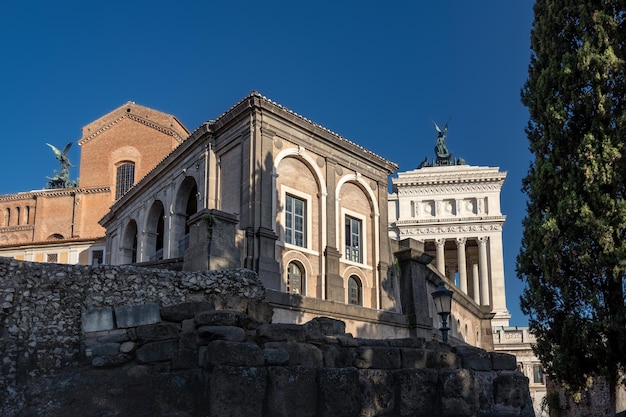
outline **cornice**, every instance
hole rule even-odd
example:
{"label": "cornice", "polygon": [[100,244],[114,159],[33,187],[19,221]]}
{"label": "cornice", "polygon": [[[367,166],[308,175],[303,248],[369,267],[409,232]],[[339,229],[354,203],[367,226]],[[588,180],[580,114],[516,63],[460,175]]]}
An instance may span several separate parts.
{"label": "cornice", "polygon": [[435,220],[431,218],[429,219],[416,219],[400,220],[396,221],[397,226],[408,225],[417,225],[421,224],[428,225],[435,225],[443,223],[451,223],[466,224],[470,222],[473,224],[496,223],[503,224],[507,217],[503,215],[497,215],[495,216],[480,216],[468,217],[470,216],[462,217],[438,218]]}
{"label": "cornice", "polygon": [[400,196],[413,196],[441,194],[475,193],[482,192],[496,192],[502,189],[502,181],[491,183],[474,183],[460,184],[458,180],[456,183],[431,183],[411,184],[409,185],[404,183],[400,185],[394,182],[394,188],[397,188],[397,194]]}
{"label": "cornice", "polygon": [[33,230],[34,229],[34,225],[20,225],[18,226],[0,227],[0,234],[2,234],[12,232],[17,232],[22,231]]}
{"label": "cornice", "polygon": [[180,143],[186,138],[181,137],[175,130],[161,126],[149,120],[132,113],[127,113],[115,119],[91,134],[79,140],[78,144],[82,146],[84,144],[108,130],[124,119],[128,119],[142,124],[148,127],[156,130],[162,133],[172,137]]}
{"label": "cornice", "polygon": [[77,187],[76,188],[54,189],[35,190],[35,191],[12,194],[0,195],[0,201],[13,201],[33,199],[41,197],[52,197],[69,196],[79,194],[88,194],[109,193],[112,189],[109,187],[81,188]]}

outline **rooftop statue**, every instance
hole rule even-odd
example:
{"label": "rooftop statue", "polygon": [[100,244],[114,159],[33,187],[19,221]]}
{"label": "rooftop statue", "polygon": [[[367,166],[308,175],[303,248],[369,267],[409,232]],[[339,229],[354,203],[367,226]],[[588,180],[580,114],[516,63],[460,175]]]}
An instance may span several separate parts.
{"label": "rooftop statue", "polygon": [[417,168],[454,165],[466,165],[464,158],[452,158],[452,153],[449,152],[445,141],[448,128],[448,122],[442,130],[433,120],[434,127],[437,132],[436,146],[434,148],[436,156],[433,161],[429,161],[427,157],[419,164]]}
{"label": "rooftop statue", "polygon": [[437,132],[437,140],[435,149],[437,160],[441,159],[445,159],[449,160],[451,156],[446,146],[445,139],[448,128],[448,124],[447,122],[442,131],[439,127],[433,120],[433,123]]}
{"label": "rooftop statue", "polygon": [[69,142],[65,147],[62,152],[54,146],[48,143],[47,144],[53,151],[57,160],[60,162],[61,168],[59,172],[55,172],[54,178],[47,177],[49,181],[46,188],[51,189],[71,188],[76,187],[76,182],[69,180],[69,168],[74,166],[70,162],[68,152],[73,142]]}

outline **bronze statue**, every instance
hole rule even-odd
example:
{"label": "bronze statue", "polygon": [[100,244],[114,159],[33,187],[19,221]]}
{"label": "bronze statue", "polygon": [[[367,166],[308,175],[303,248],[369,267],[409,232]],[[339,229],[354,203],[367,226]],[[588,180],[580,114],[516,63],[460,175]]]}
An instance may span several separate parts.
{"label": "bronze statue", "polygon": [[70,162],[68,152],[73,142],[69,142],[62,151],[61,151],[54,146],[48,143],[46,144],[52,149],[55,154],[56,159],[61,163],[61,170],[57,174],[55,171],[55,176],[51,178],[47,177],[49,181],[46,188],[50,189],[71,188],[76,187],[76,182],[69,180],[69,168],[74,166]]}
{"label": "bronze statue", "polygon": [[433,120],[434,126],[437,132],[437,137],[435,151],[436,156],[434,160],[429,161],[427,156],[418,166],[417,169],[428,167],[455,165],[466,165],[465,159],[457,157],[453,159],[452,156],[447,147],[445,141],[448,128],[448,121],[442,130]]}
{"label": "bronze statue", "polygon": [[445,141],[446,134],[448,127],[448,123],[444,126],[443,130],[439,128],[439,126],[433,121],[435,128],[438,133],[437,136],[437,140],[435,150],[438,161],[440,159],[449,159],[451,155],[448,151]]}

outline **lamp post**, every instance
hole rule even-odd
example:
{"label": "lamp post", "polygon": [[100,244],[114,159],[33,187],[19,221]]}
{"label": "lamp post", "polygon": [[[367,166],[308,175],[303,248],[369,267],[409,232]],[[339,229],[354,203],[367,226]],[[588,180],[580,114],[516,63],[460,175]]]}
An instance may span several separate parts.
{"label": "lamp post", "polygon": [[435,291],[431,293],[437,314],[441,317],[441,326],[439,329],[442,334],[442,342],[448,344],[448,332],[450,329],[447,325],[448,316],[450,316],[453,291],[447,289],[443,280],[438,283],[438,287]]}

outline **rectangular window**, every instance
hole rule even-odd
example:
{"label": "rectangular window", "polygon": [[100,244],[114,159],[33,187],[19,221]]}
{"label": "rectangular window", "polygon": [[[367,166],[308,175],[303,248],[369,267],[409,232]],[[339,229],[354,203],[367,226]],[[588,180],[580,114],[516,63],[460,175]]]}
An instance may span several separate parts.
{"label": "rectangular window", "polygon": [[92,252],[92,265],[95,266],[102,265],[103,261],[103,250],[95,250],[93,251]]}
{"label": "rectangular window", "polygon": [[285,242],[291,244],[302,247],[306,247],[306,230],[305,226],[306,218],[306,202],[303,200],[287,194],[285,204]]}
{"label": "rectangular window", "polygon": [[58,254],[54,253],[50,254],[47,254],[47,262],[52,263],[57,263],[58,261]]}
{"label": "rectangular window", "polygon": [[345,255],[346,259],[355,262],[362,262],[361,243],[361,235],[362,227],[361,220],[356,219],[346,215],[345,222]]}
{"label": "rectangular window", "polygon": [[544,384],[544,382],[543,369],[541,365],[533,365],[533,382],[537,384]]}

